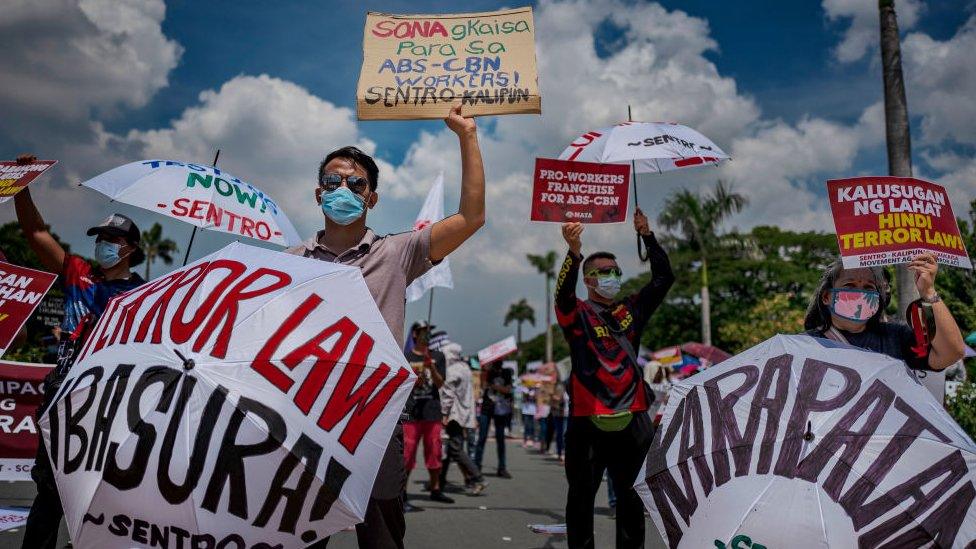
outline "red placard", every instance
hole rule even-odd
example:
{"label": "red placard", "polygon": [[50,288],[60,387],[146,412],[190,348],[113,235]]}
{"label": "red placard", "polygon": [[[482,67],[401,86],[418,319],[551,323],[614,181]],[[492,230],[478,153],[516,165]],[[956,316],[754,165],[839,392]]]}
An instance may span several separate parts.
{"label": "red placard", "polygon": [[914,178],[872,176],[827,181],[827,189],[844,268],[852,268],[907,263],[918,253],[932,252],[940,263],[970,269],[972,267],[945,189],[937,184]]}
{"label": "red placard", "polygon": [[39,160],[29,164],[19,164],[15,161],[0,161],[0,204],[7,201],[24,188],[32,181],[52,166],[58,162],[54,160]]}
{"label": "red placard", "polygon": [[531,220],[548,222],[617,223],[625,221],[628,207],[630,166],[620,164],[606,164],[538,158],[535,165]]}
{"label": "red placard", "polygon": [[50,289],[57,277],[53,274],[23,267],[0,261],[0,357]]}
{"label": "red placard", "polygon": [[53,368],[49,365],[10,362],[2,361],[0,365],[0,480],[30,480],[30,471],[33,465],[39,438],[39,430],[35,420],[35,413],[43,398],[43,379]]}

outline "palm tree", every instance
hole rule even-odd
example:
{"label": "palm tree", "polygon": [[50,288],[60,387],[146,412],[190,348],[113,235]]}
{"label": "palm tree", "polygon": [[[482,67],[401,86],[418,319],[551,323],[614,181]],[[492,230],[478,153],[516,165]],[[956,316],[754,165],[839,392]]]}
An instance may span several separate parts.
{"label": "palm tree", "polygon": [[167,265],[172,264],[173,260],[173,254],[179,251],[176,244],[172,239],[162,237],[162,226],[158,223],[154,223],[149,230],[142,232],[140,245],[145,255],[145,279],[150,280],[150,266],[157,258],[162,260]]}
{"label": "palm tree", "polygon": [[534,309],[530,306],[525,298],[521,298],[518,302],[510,304],[510,307],[504,319],[504,326],[508,326],[512,321],[516,322],[517,328],[517,339],[520,349],[522,342],[522,333],[521,329],[524,322],[528,322],[534,326],[535,320]]}
{"label": "palm tree", "polygon": [[544,255],[527,254],[527,259],[538,271],[545,276],[546,290],[546,352],[545,351],[546,362],[552,362],[552,341],[551,318],[552,307],[551,304],[551,283],[555,277],[556,262],[558,257],[555,251],[550,250]]}
{"label": "palm tree", "polygon": [[[912,174],[910,131],[906,95],[902,70],[899,33],[894,4],[894,0],[879,0],[880,36],[880,45],[882,61],[887,148],[889,175],[910,178]],[[908,304],[918,297],[913,277],[904,264],[896,267],[896,282],[899,314],[904,318]]]}
{"label": "palm tree", "polygon": [[708,259],[712,251],[720,245],[720,238],[717,232],[719,227],[729,216],[742,210],[748,201],[743,195],[734,192],[722,180],[718,181],[712,194],[706,195],[695,193],[685,189],[672,194],[666,201],[658,222],[669,230],[679,232],[678,238],[680,242],[699,254],[701,265],[701,280],[702,342],[707,345],[711,345],[710,302],[708,284]]}

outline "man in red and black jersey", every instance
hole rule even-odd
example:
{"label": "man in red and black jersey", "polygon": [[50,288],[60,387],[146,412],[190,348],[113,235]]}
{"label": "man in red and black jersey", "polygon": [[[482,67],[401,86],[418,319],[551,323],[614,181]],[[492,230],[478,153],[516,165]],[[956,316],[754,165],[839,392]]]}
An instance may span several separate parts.
{"label": "man in red and black jersey", "polygon": [[[644,521],[642,503],[633,486],[651,442],[653,427],[647,411],[654,397],[645,384],[635,353],[649,318],[662,302],[674,280],[668,257],[650,230],[646,216],[638,209],[634,217],[634,225],[648,252],[652,273],[651,281],[635,294],[620,298],[621,271],[613,254],[598,251],[583,259],[581,240],[583,224],[567,223],[562,226],[562,234],[570,248],[557,278],[555,307],[558,321],[570,346],[572,369],[569,390],[571,416],[566,436],[566,472],[569,485],[566,514],[569,548],[594,548],[593,521],[594,498],[606,469],[617,492],[616,547],[621,548],[644,547]],[[588,299],[578,299],[575,290],[581,267]]]}

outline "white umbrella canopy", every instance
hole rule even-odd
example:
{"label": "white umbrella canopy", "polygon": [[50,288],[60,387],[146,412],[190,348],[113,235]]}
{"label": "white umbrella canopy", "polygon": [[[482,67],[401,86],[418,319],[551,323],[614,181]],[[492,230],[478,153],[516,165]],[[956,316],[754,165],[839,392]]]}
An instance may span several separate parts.
{"label": "white umbrella canopy", "polygon": [[379,465],[415,377],[367,289],[360,270],[236,243],[185,267],[111,300],[49,409],[43,412],[40,421],[75,548],[160,546],[165,540],[169,547],[301,547],[361,521]]}
{"label": "white umbrella canopy", "polygon": [[117,167],[80,184],[95,190],[116,201],[135,206],[180,220],[200,228],[218,231],[285,246],[295,245],[301,242],[301,238],[286,215],[271,197],[256,187],[221,169],[210,166],[167,160],[150,159],[134,162]]}
{"label": "white umbrella canopy", "polygon": [[824,339],[778,335],[720,364],[681,381],[674,386],[653,444],[635,486],[669,547],[966,547],[976,539],[976,446],[901,361]]}
{"label": "white umbrella canopy", "polygon": [[689,127],[673,123],[649,122],[624,122],[614,126],[586,132],[575,139],[560,155],[559,159],[603,163],[632,164],[636,173],[659,173],[708,164],[715,164],[731,158],[708,138]]}

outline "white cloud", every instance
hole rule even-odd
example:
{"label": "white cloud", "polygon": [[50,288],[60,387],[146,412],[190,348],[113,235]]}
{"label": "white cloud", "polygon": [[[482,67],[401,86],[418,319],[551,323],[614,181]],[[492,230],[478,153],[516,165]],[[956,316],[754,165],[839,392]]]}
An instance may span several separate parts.
{"label": "white cloud", "polygon": [[123,2],[112,0],[15,0],[6,2],[0,13],[0,51],[4,52],[4,63],[0,64],[0,104],[4,105],[4,116],[0,118],[0,130],[17,134],[19,139],[40,144],[75,141],[80,137],[90,137],[89,118],[92,109],[110,111],[118,107],[142,107],[161,88],[167,85],[169,72],[177,65],[182,52],[181,46],[163,35],[161,25],[166,13],[162,0],[127,0]]}
{"label": "white cloud", "polygon": [[973,59],[973,53],[976,49],[976,16],[972,16],[949,40],[939,41],[919,32],[909,34],[903,41],[902,48],[905,64],[910,114],[922,114],[922,140],[929,144],[936,143],[944,139],[953,139],[961,143],[976,144],[976,104],[973,100],[976,95],[976,64]]}
{"label": "white cloud", "polygon": [[[822,6],[829,20],[833,22],[850,19],[850,24],[844,32],[842,40],[835,48],[833,53],[838,61],[845,63],[857,61],[861,59],[878,44],[879,28],[879,19],[878,2],[871,0],[822,0]],[[899,30],[903,32],[915,26],[924,7],[922,0],[899,0],[896,6]]]}
{"label": "white cloud", "polygon": [[219,90],[206,90],[199,95],[199,104],[187,109],[166,128],[145,131],[133,130],[124,137],[129,145],[140,150],[139,157],[159,157],[210,163],[217,148],[222,149],[220,166],[269,193],[284,208],[303,235],[321,227],[322,215],[314,205],[313,195],[319,161],[330,151],[344,145],[357,145],[371,153],[375,147],[372,142],[361,137],[353,112],[317,97],[301,86],[281,79],[262,75],[236,77],[224,83]]}

